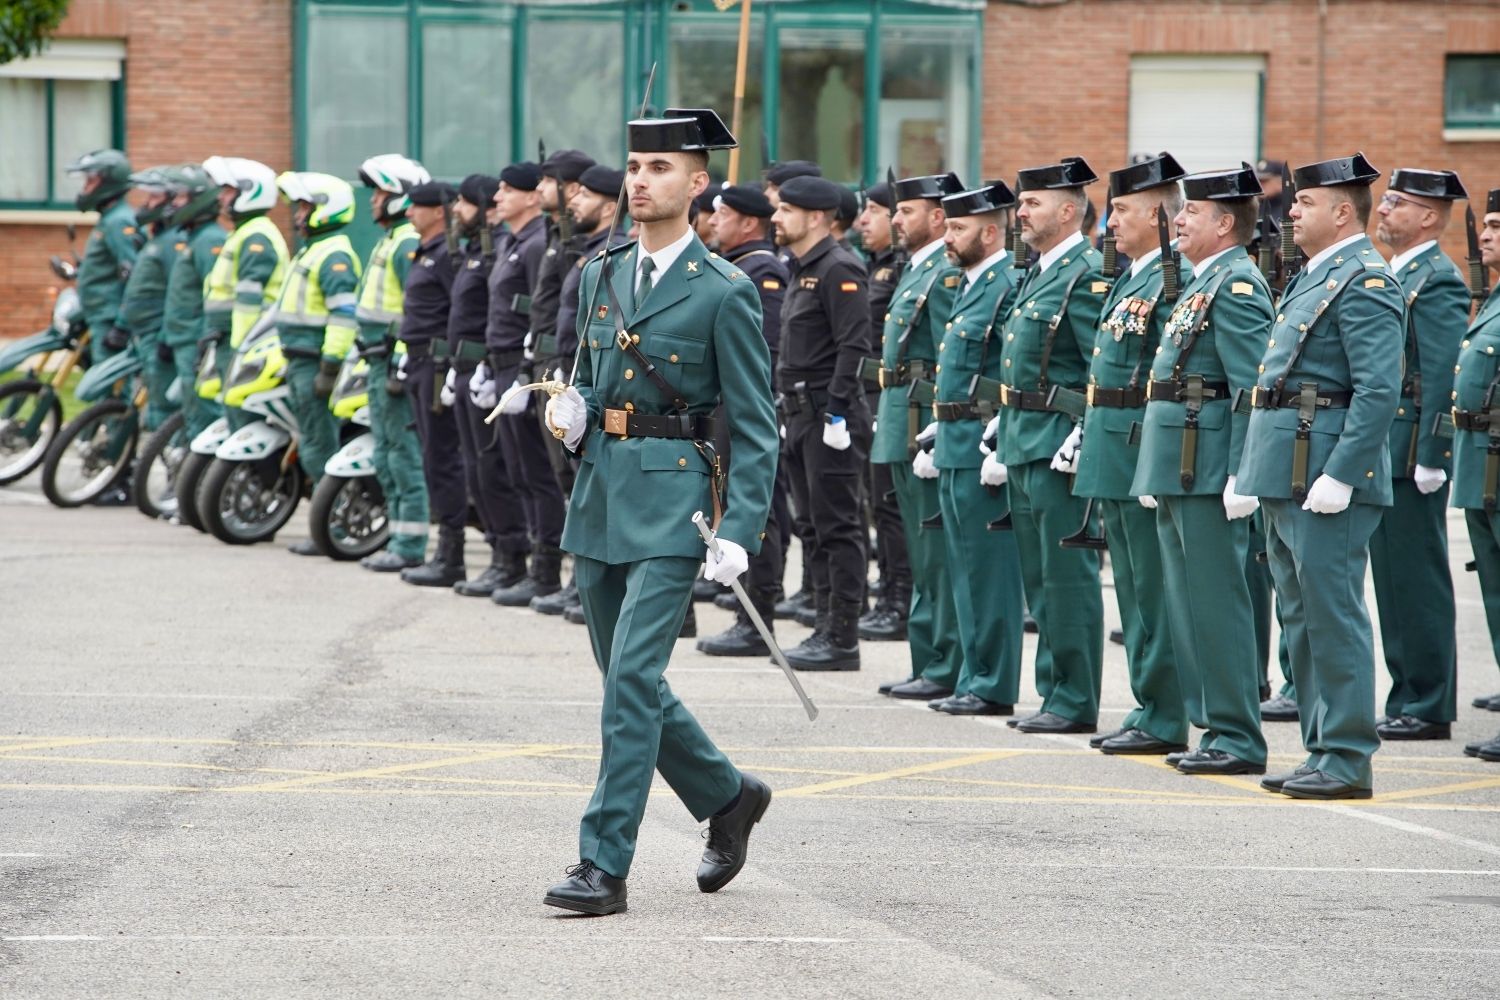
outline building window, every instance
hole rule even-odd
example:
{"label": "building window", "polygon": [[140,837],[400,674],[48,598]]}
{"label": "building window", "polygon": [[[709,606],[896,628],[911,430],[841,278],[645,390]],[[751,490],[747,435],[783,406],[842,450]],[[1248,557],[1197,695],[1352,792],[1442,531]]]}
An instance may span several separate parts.
{"label": "building window", "polygon": [[951,171],[966,173],[971,108],[971,82],[975,68],[975,49],[971,31],[965,26],[897,23],[884,28],[881,50],[879,163],[893,165],[897,176],[923,175]]}
{"label": "building window", "polygon": [[804,159],[820,163],[824,176],[843,183],[860,182],[864,173],[866,32],[859,28],[787,27],[780,32],[779,71],[779,160]]}
{"label": "building window", "polygon": [[[525,54],[526,76],[526,124],[522,155],[533,157],[540,139],[548,150],[575,148],[618,167],[624,142],[623,108],[630,98],[620,99],[625,71],[624,24],[618,14],[606,17],[597,14],[590,17],[530,17],[527,23]],[[630,107],[631,117],[639,109]]]}
{"label": "building window", "polygon": [[[1265,69],[1265,57],[1240,55],[1206,56],[1135,56],[1131,59],[1129,105],[1129,154],[1153,154],[1169,150],[1189,172],[1237,167],[1243,161],[1255,162],[1261,156],[1262,109]],[[1200,113],[1202,107],[1212,107],[1215,113],[1205,117]]]}
{"label": "building window", "polygon": [[422,109],[419,152],[420,160],[433,176],[458,178],[474,173],[494,174],[507,162],[511,143],[512,103],[512,30],[510,24],[497,21],[429,21],[422,25]]}
{"label": "building window", "polygon": [[0,205],[8,207],[72,209],[80,179],[65,172],[67,164],[82,154],[99,148],[124,148],[122,67],[125,49],[121,42],[58,40],[35,57],[0,65]]}
{"label": "building window", "polygon": [[1445,108],[1445,127],[1451,129],[1500,129],[1500,54],[1481,55],[1448,55],[1446,62]]}
{"label": "building window", "polygon": [[[717,110],[731,128],[734,102],[734,74],[738,56],[738,16],[708,18],[680,19],[670,26],[668,106],[695,106],[697,102]],[[750,181],[760,177],[768,151],[768,139],[763,114],[764,19],[752,15],[742,122],[737,137],[740,143],[738,182]],[[711,155],[710,173],[717,178],[727,177],[728,152],[716,152]]]}
{"label": "building window", "polygon": [[306,69],[304,134],[306,138],[305,169],[354,179],[364,158],[377,153],[407,151],[408,35],[405,13],[365,11],[351,14],[339,9],[321,10],[308,22],[305,51]]}

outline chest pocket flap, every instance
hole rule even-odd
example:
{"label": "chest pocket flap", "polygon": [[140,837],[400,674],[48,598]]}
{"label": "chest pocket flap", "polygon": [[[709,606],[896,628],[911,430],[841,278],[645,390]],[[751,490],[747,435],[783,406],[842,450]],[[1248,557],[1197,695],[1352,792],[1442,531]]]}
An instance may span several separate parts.
{"label": "chest pocket flap", "polygon": [[664,360],[671,364],[701,364],[704,360],[708,346],[706,342],[683,336],[664,333],[652,333],[644,346],[644,353],[652,357]]}
{"label": "chest pocket flap", "polygon": [[706,476],[709,471],[708,462],[690,441],[673,439],[649,438],[640,440],[641,467],[643,471],[682,472],[694,472]]}

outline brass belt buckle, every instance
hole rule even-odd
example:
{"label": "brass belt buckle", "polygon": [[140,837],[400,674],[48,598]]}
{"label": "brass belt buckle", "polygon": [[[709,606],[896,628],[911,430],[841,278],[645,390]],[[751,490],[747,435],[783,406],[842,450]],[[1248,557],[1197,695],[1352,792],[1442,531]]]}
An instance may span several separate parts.
{"label": "brass belt buckle", "polygon": [[628,411],[616,409],[605,409],[604,414],[604,430],[606,434],[616,435],[622,439],[628,438]]}
{"label": "brass belt buckle", "polygon": [[1252,390],[1252,395],[1251,400],[1252,408],[1263,408],[1266,390],[1259,386],[1255,386]]}
{"label": "brass belt buckle", "polygon": [[1000,401],[1002,406],[1009,407],[1009,391],[1010,387],[1003,383],[1000,388]]}
{"label": "brass belt buckle", "polygon": [[877,383],[881,389],[887,388],[886,378],[887,370],[883,365],[878,370]]}
{"label": "brass belt buckle", "polygon": [[1086,404],[1089,406],[1094,406],[1096,397],[1096,385],[1091,383],[1087,386],[1086,395]]}
{"label": "brass belt buckle", "polygon": [[939,402],[935,400],[931,403],[931,412],[934,420],[940,420],[939,411]]}

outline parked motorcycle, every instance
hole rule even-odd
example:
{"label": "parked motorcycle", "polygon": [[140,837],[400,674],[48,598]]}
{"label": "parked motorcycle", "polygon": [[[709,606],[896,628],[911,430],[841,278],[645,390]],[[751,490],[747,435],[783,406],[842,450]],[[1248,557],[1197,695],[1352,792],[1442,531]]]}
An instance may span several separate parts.
{"label": "parked motorcycle", "polygon": [[[81,362],[86,364],[89,335],[76,289],[65,286],[57,296],[49,328],[0,349],[0,375],[25,366],[26,370],[22,377],[0,384],[0,486],[16,482],[40,466],[63,425],[61,393],[70,375]],[[73,281],[77,274],[77,264],[55,256],[50,259],[53,272],[64,281]]]}
{"label": "parked motorcycle", "polygon": [[[323,553],[338,561],[356,560],[380,550],[386,543],[389,532],[386,502],[373,465],[375,436],[367,430],[355,433],[326,463],[323,475],[313,491],[309,512],[310,537]],[[331,410],[349,428],[370,426],[368,362],[352,354],[345,361],[331,398]]]}
{"label": "parked motorcycle", "polygon": [[125,350],[87,369],[75,390],[76,399],[93,404],[66,424],[47,448],[42,467],[42,488],[49,501],[61,508],[73,508],[87,504],[126,482],[133,461],[140,427],[140,413],[145,404],[146,390],[140,376],[143,365],[133,351]]}

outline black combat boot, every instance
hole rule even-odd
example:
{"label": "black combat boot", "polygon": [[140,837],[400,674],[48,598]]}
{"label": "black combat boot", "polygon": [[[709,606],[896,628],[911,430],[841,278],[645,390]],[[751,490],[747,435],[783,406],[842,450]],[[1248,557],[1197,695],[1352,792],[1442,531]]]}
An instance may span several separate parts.
{"label": "black combat boot", "polygon": [[555,593],[535,597],[529,602],[532,610],[545,615],[554,616],[562,615],[568,606],[579,603],[579,598],[576,583],[572,580]]}
{"label": "black combat boot", "polygon": [[860,657],[858,643],[858,628],[859,602],[850,603],[836,602],[822,619],[810,638],[786,654],[787,661],[794,669],[808,671],[856,671],[860,669]]}
{"label": "black combat boot", "polygon": [[556,547],[539,543],[533,549],[530,571],[526,576],[512,585],[496,589],[491,596],[494,603],[508,607],[529,607],[533,599],[557,593],[561,589],[560,574],[563,551]]}
{"label": "black combat boot", "polygon": [[694,607],[690,603],[684,621],[679,633],[679,638],[696,638],[698,631]]}
{"label": "black combat boot", "polygon": [[[716,635],[700,639],[696,647],[706,655],[731,657],[742,656],[770,656],[770,648],[751,621],[747,612],[739,608],[734,623],[726,630]],[[771,613],[774,602],[757,598],[757,608],[766,626],[774,632],[774,620]]]}
{"label": "black combat boot", "polygon": [[400,577],[402,581],[418,586],[441,587],[450,587],[464,579],[466,574],[464,558],[464,537],[462,531],[440,532],[438,543],[432,559],[422,565],[400,571]]}
{"label": "black combat boot", "polygon": [[909,581],[893,580],[888,583],[880,600],[872,611],[862,617],[858,624],[859,638],[871,641],[904,641],[907,636],[906,620],[909,609],[911,585]]}
{"label": "black combat boot", "polygon": [[510,585],[520,579],[524,579],[526,572],[526,562],[524,552],[493,552],[491,564],[476,579],[459,582],[454,588],[455,592],[463,596],[476,597],[490,597],[496,590]]}

